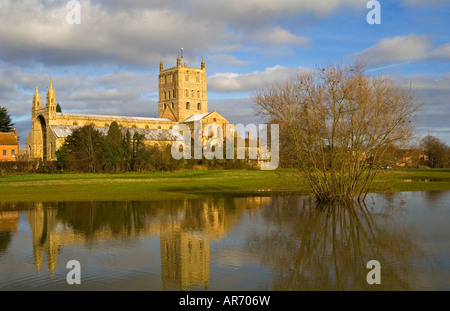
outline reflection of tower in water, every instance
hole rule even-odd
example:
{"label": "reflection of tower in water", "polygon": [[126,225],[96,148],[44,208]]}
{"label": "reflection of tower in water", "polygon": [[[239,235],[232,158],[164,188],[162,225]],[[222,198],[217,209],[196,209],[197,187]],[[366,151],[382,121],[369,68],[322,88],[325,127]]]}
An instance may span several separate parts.
{"label": "reflection of tower in water", "polygon": [[183,290],[188,287],[194,285],[203,284],[206,290],[208,289],[209,283],[210,241],[207,237],[194,233],[182,231],[179,227],[168,228],[162,229],[160,238],[161,244],[161,274],[164,290],[166,290],[168,285],[174,286]]}
{"label": "reflection of tower in water", "polygon": [[41,203],[36,203],[34,208],[26,212],[27,217],[32,233],[33,238],[32,239],[34,264],[39,272],[40,270],[44,252],[45,252],[47,256],[48,268],[51,272],[52,278],[57,266],[58,242],[52,237],[52,233],[56,225],[56,217],[57,209],[45,206]]}
{"label": "reflection of tower in water", "polygon": [[160,240],[161,256],[161,274],[164,291],[169,285],[183,290],[191,286],[202,285],[207,289],[209,288],[210,240],[217,242],[226,237],[227,233],[246,209],[252,216],[253,210],[269,203],[271,198],[239,198],[227,199],[223,198],[189,201],[185,201],[185,212],[161,224]]}

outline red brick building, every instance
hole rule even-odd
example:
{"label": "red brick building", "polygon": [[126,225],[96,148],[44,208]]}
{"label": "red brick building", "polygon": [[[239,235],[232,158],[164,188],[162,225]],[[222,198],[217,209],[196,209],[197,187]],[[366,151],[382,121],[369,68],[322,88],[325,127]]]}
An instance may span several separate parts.
{"label": "red brick building", "polygon": [[19,152],[19,144],[17,136],[17,132],[15,128],[13,132],[0,132],[0,162],[5,161],[16,161],[16,157],[18,156]]}

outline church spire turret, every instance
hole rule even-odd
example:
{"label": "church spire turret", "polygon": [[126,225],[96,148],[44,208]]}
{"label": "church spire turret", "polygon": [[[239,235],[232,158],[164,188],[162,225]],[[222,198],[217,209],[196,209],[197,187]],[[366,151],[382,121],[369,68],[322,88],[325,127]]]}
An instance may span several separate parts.
{"label": "church spire turret", "polygon": [[55,91],[52,86],[52,81],[50,78],[50,82],[49,87],[47,91],[47,106],[54,104],[55,104]]}
{"label": "church spire turret", "polygon": [[49,87],[47,93],[47,98],[46,107],[48,110],[50,114],[50,117],[55,117],[56,115],[56,106],[55,91],[52,85],[52,81],[50,78],[50,82]]}
{"label": "church spire turret", "polygon": [[33,96],[33,108],[38,108],[38,109],[42,108],[41,105],[41,97],[39,93],[37,83],[36,85],[35,92]]}

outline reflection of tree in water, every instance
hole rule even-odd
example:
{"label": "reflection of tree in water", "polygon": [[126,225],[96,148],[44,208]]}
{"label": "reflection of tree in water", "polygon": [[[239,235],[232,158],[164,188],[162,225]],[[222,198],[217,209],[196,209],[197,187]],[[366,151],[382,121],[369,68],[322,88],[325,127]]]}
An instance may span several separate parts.
{"label": "reflection of tree in water", "polygon": [[6,231],[0,231],[0,256],[1,256],[5,253],[9,246],[11,242],[13,233],[11,232],[13,231],[10,230]]}
{"label": "reflection of tree in water", "polygon": [[[323,205],[317,206],[310,199],[285,197],[273,200],[271,208],[265,209],[263,213],[265,233],[255,233],[247,242],[248,250],[261,259],[262,264],[270,267],[275,273],[273,286],[275,290],[363,290],[367,289],[382,290],[405,290],[414,288],[414,277],[411,273],[414,257],[418,252],[412,240],[409,230],[394,226],[382,227],[377,225],[364,206]],[[365,267],[369,260],[378,260],[381,265],[381,285],[369,285],[365,279],[370,270]]]}
{"label": "reflection of tree in water", "polygon": [[111,232],[112,236],[120,237],[132,236],[139,233],[147,228],[147,220],[151,217],[157,215],[159,207],[168,207],[167,213],[174,212],[170,205],[163,201],[156,201],[154,202],[70,202],[60,203],[58,207],[57,219],[61,220],[64,225],[68,225],[88,238],[93,238],[97,232]]}
{"label": "reflection of tree in water", "polygon": [[443,191],[426,191],[422,192],[425,196],[425,198],[430,205],[430,206],[434,207],[439,201],[447,196],[448,196],[449,191],[447,190]]}
{"label": "reflection of tree in water", "polygon": [[17,232],[18,228],[19,217],[19,213],[15,208],[15,204],[4,203],[0,202],[0,256],[5,254],[11,242],[15,232]]}

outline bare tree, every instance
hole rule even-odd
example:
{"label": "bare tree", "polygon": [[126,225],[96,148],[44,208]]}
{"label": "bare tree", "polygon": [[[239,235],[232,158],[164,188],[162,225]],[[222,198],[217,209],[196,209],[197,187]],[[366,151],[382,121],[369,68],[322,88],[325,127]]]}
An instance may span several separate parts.
{"label": "bare tree", "polygon": [[314,194],[319,201],[346,201],[354,199],[363,200],[377,171],[383,164],[383,154],[392,146],[406,141],[412,136],[414,127],[413,116],[420,106],[410,86],[405,88],[397,85],[389,77],[370,77],[361,65],[348,66],[330,64],[311,71],[299,72],[296,77],[270,86],[258,91],[254,98],[257,113],[280,123],[280,136],[281,144],[288,142],[292,151],[291,156],[295,158],[294,162],[308,180]]}
{"label": "bare tree", "polygon": [[433,168],[443,168],[447,166],[448,154],[448,146],[442,141],[438,138],[430,135],[427,135],[422,139],[421,144],[425,154],[428,158],[427,164]]}

